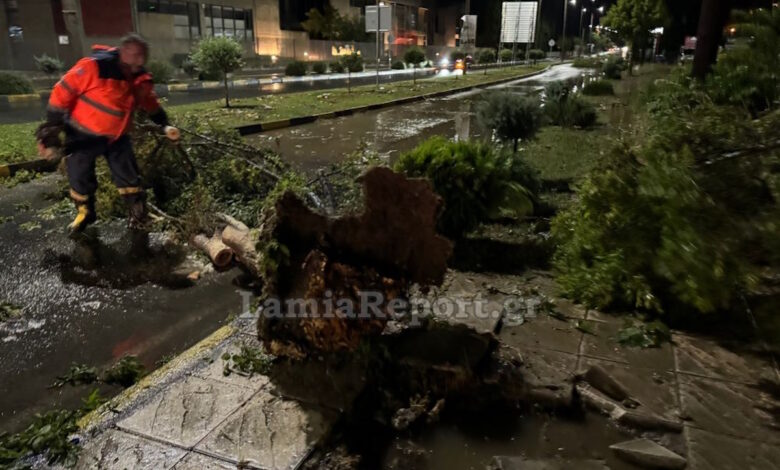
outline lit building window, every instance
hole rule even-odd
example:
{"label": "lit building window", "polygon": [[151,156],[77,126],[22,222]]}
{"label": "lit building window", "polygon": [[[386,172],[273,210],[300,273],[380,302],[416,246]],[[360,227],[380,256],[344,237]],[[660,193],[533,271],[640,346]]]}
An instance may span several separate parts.
{"label": "lit building window", "polygon": [[137,11],[143,13],[152,13],[173,15],[173,21],[174,37],[177,39],[197,39],[201,37],[200,17],[198,3],[194,2],[173,0],[137,0]]}
{"label": "lit building window", "polygon": [[253,32],[253,23],[252,10],[236,8],[228,6],[204,5],[205,31],[205,36],[224,37],[230,37],[240,41],[252,41],[254,37]]}

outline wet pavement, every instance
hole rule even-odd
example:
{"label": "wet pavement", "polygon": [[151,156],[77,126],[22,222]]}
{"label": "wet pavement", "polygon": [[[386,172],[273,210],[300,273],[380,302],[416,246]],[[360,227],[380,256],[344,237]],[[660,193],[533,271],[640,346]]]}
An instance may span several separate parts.
{"label": "wet pavement", "polygon": [[78,406],[92,388],[88,386],[48,389],[57,376],[65,373],[73,361],[103,368],[125,354],[136,354],[150,370],[163,357],[182,351],[213,331],[228,315],[240,310],[240,297],[230,282],[236,273],[214,274],[190,287],[185,275],[198,267],[183,252],[153,234],[149,239],[131,237],[122,221],[98,224],[99,240],[76,242],[68,238],[64,228],[74,215],[69,206],[56,205],[43,221],[40,212],[52,207],[59,198],[49,198],[59,187],[57,176],[51,176],[11,189],[0,188],[0,217],[14,217],[0,226],[0,299],[22,307],[21,317],[0,324],[0,431],[17,429],[28,421],[33,412],[42,412],[53,408]]}
{"label": "wet pavement", "polygon": [[[422,141],[434,135],[442,135],[449,138],[468,139],[482,136],[486,132],[475,123],[475,105],[479,100],[483,90],[477,90],[426,101],[332,119],[319,120],[313,123],[247,137],[251,143],[276,149],[285,160],[304,170],[311,170],[337,162],[362,147],[376,152],[384,159],[392,161],[405,151],[412,149]],[[507,90],[519,93],[532,93],[540,91],[546,83],[561,80],[572,80],[589,73],[566,65],[554,67],[540,75],[488,88],[488,90]]]}

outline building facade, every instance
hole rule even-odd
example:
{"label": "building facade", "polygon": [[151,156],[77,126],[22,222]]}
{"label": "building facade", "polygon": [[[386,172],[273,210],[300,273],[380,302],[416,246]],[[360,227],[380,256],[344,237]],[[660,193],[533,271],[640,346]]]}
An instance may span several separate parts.
{"label": "building facade", "polygon": [[[34,56],[45,54],[59,58],[69,65],[88,53],[92,44],[116,44],[120,37],[131,31],[138,32],[151,43],[153,59],[180,62],[201,38],[213,36],[231,36],[244,45],[247,56],[283,57],[316,60],[328,60],[340,46],[321,41],[311,41],[301,25],[311,8],[323,10],[328,3],[344,15],[361,16],[366,6],[377,2],[362,0],[213,0],[199,1],[177,0],[0,0],[0,27],[5,32],[0,39],[0,69],[34,69]],[[457,20],[469,10],[468,1],[428,0],[398,0],[384,2],[392,7],[392,30],[384,36],[385,50],[390,46],[455,46]]]}

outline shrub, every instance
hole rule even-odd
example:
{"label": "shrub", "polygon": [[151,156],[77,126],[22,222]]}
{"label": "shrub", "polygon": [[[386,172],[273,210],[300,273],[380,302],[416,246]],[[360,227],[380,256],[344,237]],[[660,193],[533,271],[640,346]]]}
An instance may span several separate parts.
{"label": "shrub", "polygon": [[356,53],[351,54],[342,57],[341,60],[346,70],[351,73],[362,72],[364,69],[364,63],[363,59],[361,55]]}
{"label": "shrub", "polygon": [[572,66],[576,68],[589,68],[600,69],[602,64],[601,59],[594,57],[578,57],[573,60]]}
{"label": "shrub", "polygon": [[511,49],[502,49],[499,53],[499,57],[502,63],[503,62],[507,62],[512,61],[513,57],[513,53]]}
{"label": "shrub", "polygon": [[341,61],[333,61],[329,64],[329,68],[332,73],[344,73],[345,71],[345,66],[343,65]]}
{"label": "shrub", "polygon": [[605,61],[602,65],[601,69],[603,73],[606,78],[611,79],[617,80],[621,79],[621,72],[627,68],[625,61],[621,58],[612,56]]}
{"label": "shrub", "polygon": [[199,72],[195,64],[189,56],[182,61],[180,67],[185,74],[192,78],[198,76]]}
{"label": "shrub", "polygon": [[286,65],[285,70],[285,75],[290,76],[302,76],[306,75],[307,70],[308,66],[305,62],[299,61],[292,61]]}
{"label": "shrub", "polygon": [[717,311],[739,306],[741,316],[742,295],[754,285],[757,271],[777,260],[779,251],[776,243],[778,190],[771,177],[772,153],[766,151],[753,154],[734,153],[737,149],[760,148],[775,140],[780,117],[776,111],[754,120],[740,108],[714,105],[710,97],[688,77],[682,75],[671,80],[658,81],[646,100],[647,126],[635,141],[627,141],[615,146],[601,166],[586,177],[578,188],[576,202],[553,220],[552,229],[558,247],[554,259],[559,283],[572,298],[594,307],[635,308],[664,313],[673,318]]}
{"label": "shrub", "polygon": [[414,69],[413,76],[413,80],[416,85],[416,70],[422,62],[424,62],[426,58],[423,50],[415,46],[410,48],[406,50],[404,54],[404,58],[405,62],[411,64],[415,70]]}
{"label": "shrub", "polygon": [[490,64],[496,62],[496,53],[494,49],[490,48],[487,48],[480,50],[477,59],[480,64]]}
{"label": "shrub", "polygon": [[546,53],[542,50],[538,49],[531,49],[529,52],[529,57],[534,63],[535,64],[538,60],[542,60],[546,57]]}
{"label": "shrub", "polygon": [[147,71],[152,75],[153,83],[164,84],[169,82],[173,76],[174,70],[172,65],[166,62],[160,61],[151,61],[146,65]]}
{"label": "shrub", "polygon": [[523,216],[533,210],[532,188],[537,180],[534,173],[515,154],[499,153],[490,144],[469,142],[452,142],[438,135],[424,142],[412,151],[402,154],[396,166],[397,170],[414,177],[427,177],[431,182],[434,189],[444,199],[444,209],[439,221],[441,232],[452,237],[460,237],[481,223],[495,218]]}
{"label": "shrub", "polygon": [[312,71],[317,74],[325,74],[327,71],[327,65],[323,62],[315,62],[312,66]]}
{"label": "shrub", "polygon": [[391,65],[391,69],[396,70],[401,70],[405,69],[405,65],[403,61],[401,60],[394,60]]}
{"label": "shrub", "polygon": [[596,111],[594,106],[579,96],[573,93],[569,84],[561,81],[548,84],[545,89],[545,104],[544,109],[548,119],[552,124],[567,127],[575,126],[585,128],[589,127],[595,124],[597,119]]}
{"label": "shrub", "polygon": [[584,95],[595,96],[614,95],[614,86],[610,81],[606,80],[595,80],[589,82],[583,87],[582,92]]}
{"label": "shrub", "polygon": [[0,95],[30,94],[34,92],[34,88],[32,82],[27,78],[19,74],[6,72],[0,72]]}
{"label": "shrub", "polygon": [[44,53],[41,57],[34,57],[35,64],[38,69],[39,70],[47,75],[54,75],[63,70],[64,66],[63,62],[56,58],[51,57]]}
{"label": "shrub", "polygon": [[477,107],[477,119],[481,126],[494,131],[499,140],[506,142],[512,142],[514,151],[516,154],[519,140],[532,138],[541,126],[543,115],[540,101],[534,97],[527,97],[507,92],[489,94]]}

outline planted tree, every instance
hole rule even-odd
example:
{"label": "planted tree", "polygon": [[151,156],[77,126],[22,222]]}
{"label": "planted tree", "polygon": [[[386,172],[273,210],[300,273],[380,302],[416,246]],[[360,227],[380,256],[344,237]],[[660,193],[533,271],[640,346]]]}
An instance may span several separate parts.
{"label": "planted tree", "polygon": [[619,37],[629,44],[631,48],[631,66],[633,66],[636,56],[640,55],[640,60],[643,61],[650,36],[650,31],[655,27],[665,24],[668,14],[663,0],[618,0],[618,3],[610,8],[602,23],[616,30]]}
{"label": "planted tree", "polygon": [[502,49],[499,53],[499,55],[501,62],[509,62],[511,61],[513,57],[513,53],[511,49]]}
{"label": "planted tree", "polygon": [[540,60],[544,59],[546,55],[544,51],[540,49],[531,49],[529,52],[529,57],[533,62],[534,65]]}
{"label": "planted tree", "polygon": [[356,53],[352,53],[352,54],[341,57],[341,63],[348,74],[348,78],[347,82],[348,88],[348,92],[351,92],[351,73],[355,72],[359,72],[363,71],[364,66],[362,56]]}
{"label": "planted tree", "polygon": [[51,57],[44,53],[41,57],[35,56],[34,59],[36,66],[39,70],[45,74],[50,77],[55,75],[63,70],[64,66],[63,62],[57,58]]}
{"label": "planted tree", "polygon": [[425,53],[418,47],[414,46],[406,50],[404,54],[404,61],[407,63],[412,64],[413,68],[413,82],[416,86],[416,70],[422,62],[424,62],[426,58]]}
{"label": "planted tree", "polygon": [[479,51],[478,60],[480,64],[485,66],[484,70],[484,74],[487,74],[487,64],[491,64],[496,62],[496,53],[494,49],[490,48],[486,48]]}
{"label": "planted tree", "polygon": [[172,65],[166,62],[160,61],[150,61],[147,65],[147,71],[151,74],[154,83],[164,84],[169,82],[173,75],[174,71]]}
{"label": "planted tree", "polygon": [[482,127],[493,130],[497,138],[504,142],[511,142],[513,146],[513,153],[517,153],[519,141],[532,138],[542,126],[543,115],[539,98],[522,96],[507,92],[489,94],[477,107],[477,119]]}
{"label": "planted tree", "polygon": [[192,56],[192,60],[200,70],[206,73],[214,73],[220,75],[224,83],[225,99],[226,107],[230,108],[229,95],[228,74],[243,67],[243,61],[242,57],[243,51],[242,47],[238,42],[231,38],[223,37],[212,37],[201,40],[198,44]]}

